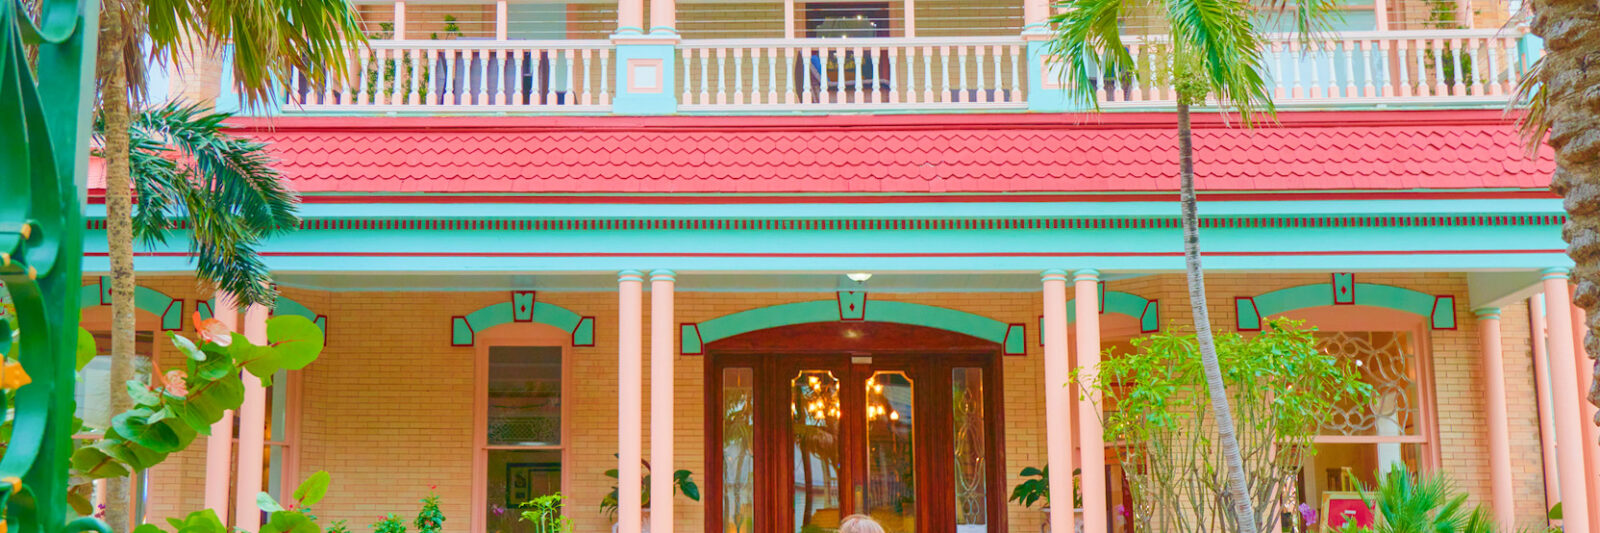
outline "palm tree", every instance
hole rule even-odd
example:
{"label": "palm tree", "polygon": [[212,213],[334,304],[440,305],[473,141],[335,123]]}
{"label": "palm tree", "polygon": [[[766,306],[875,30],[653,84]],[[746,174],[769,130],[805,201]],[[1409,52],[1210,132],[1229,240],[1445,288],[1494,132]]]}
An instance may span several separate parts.
{"label": "palm tree", "polygon": [[[1259,28],[1285,20],[1304,43],[1312,43],[1330,29],[1330,20],[1338,3],[1334,0],[1067,0],[1057,5],[1065,10],[1050,19],[1056,33],[1048,45],[1062,69],[1068,99],[1098,111],[1097,80],[1117,80],[1125,73],[1153,74],[1174,82],[1176,101],[1184,256],[1191,308],[1214,415],[1227,467],[1227,492],[1238,532],[1257,532],[1232,413],[1229,406],[1209,320],[1199,245],[1190,108],[1212,102],[1218,110],[1236,113],[1242,125],[1251,126],[1259,114],[1272,117],[1276,111],[1269,90]],[[1145,58],[1153,64],[1139,69],[1122,41],[1125,29],[1160,47],[1160,52]]]}
{"label": "palm tree", "polygon": [[[130,169],[131,117],[135,106],[144,102],[144,66],[148,59],[164,59],[173,55],[212,52],[229,42],[235,52],[232,70],[236,88],[247,105],[256,106],[271,100],[280,80],[290,79],[291,73],[304,73],[312,83],[321,84],[324,72],[346,72],[345,52],[351,43],[365,42],[350,0],[273,0],[244,2],[188,0],[103,0],[96,75],[100,85],[100,120],[103,124],[103,156],[106,161],[106,211],[108,248],[112,282],[111,383],[121,383],[134,379],[132,367],[135,329],[134,291],[136,284],[132,255],[134,233]],[[207,269],[203,258],[198,274],[224,287],[232,287],[240,304],[271,304],[275,293],[263,283],[266,274],[258,260],[233,267]],[[254,227],[230,228],[218,227],[195,232],[197,254],[220,260],[253,259]],[[239,176],[213,173],[221,168],[199,164],[197,178],[214,199],[230,202],[247,200],[244,195],[224,193],[221,183]],[[128,524],[126,484],[108,483],[106,520],[118,528]],[[117,386],[111,395],[110,413],[124,412],[133,406],[131,399]],[[244,220],[243,211],[223,209],[241,216],[206,218],[222,224]],[[198,239],[231,234],[232,238],[209,242]],[[147,238],[159,239],[160,232],[146,231]],[[232,187],[226,190],[241,191],[249,188]]]}
{"label": "palm tree", "polygon": [[[1524,123],[1525,142],[1531,148],[1545,141],[1554,149],[1557,166],[1551,185],[1552,190],[1563,196],[1569,220],[1562,234],[1569,244],[1568,253],[1575,263],[1572,279],[1576,288],[1573,303],[1586,309],[1590,324],[1574,324],[1575,328],[1590,328],[1583,344],[1590,358],[1600,357],[1600,70],[1591,66],[1594,57],[1600,56],[1600,5],[1590,0],[1533,0],[1528,4],[1534,14],[1530,29],[1544,40],[1545,54],[1534,69],[1538,74],[1523,85],[1522,94],[1532,96],[1531,107]],[[1588,401],[1600,407],[1600,381],[1595,381],[1588,392]],[[1596,364],[1593,375],[1600,378],[1600,364]]]}

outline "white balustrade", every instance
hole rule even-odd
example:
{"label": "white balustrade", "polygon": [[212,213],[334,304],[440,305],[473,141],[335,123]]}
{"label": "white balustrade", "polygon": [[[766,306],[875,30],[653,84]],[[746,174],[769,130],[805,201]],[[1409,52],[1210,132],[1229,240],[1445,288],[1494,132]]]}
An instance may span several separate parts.
{"label": "white balustrade", "polygon": [[[781,39],[690,40],[677,44],[674,92],[681,112],[1026,109],[1030,71],[1021,37]],[[348,53],[348,72],[328,74],[328,83],[314,87],[303,74],[291,78],[286,111],[454,112],[608,112],[616,95],[614,45],[607,41],[380,40]],[[1419,30],[1336,33],[1311,44],[1288,34],[1266,35],[1261,59],[1267,90],[1279,107],[1314,108],[1373,105],[1501,106],[1515,92],[1533,62],[1518,33],[1490,30]],[[1177,96],[1167,64],[1172,47],[1160,39],[1129,35],[1123,38],[1135,67],[1089,80],[1096,97],[1107,110],[1169,110]]]}
{"label": "white balustrade", "polygon": [[374,40],[369,47],[351,50],[348,73],[328,72],[321,88],[301,73],[291,78],[285,110],[407,112],[489,111],[606,112],[614,96],[612,56],[614,47],[609,41],[499,41],[462,39],[458,40]]}
{"label": "white balustrade", "polygon": [[[1527,74],[1533,58],[1523,57],[1520,34],[1490,29],[1486,30],[1420,30],[1336,33],[1319,43],[1304,43],[1287,34],[1267,35],[1262,60],[1267,75],[1266,86],[1278,107],[1311,107],[1349,105],[1496,105],[1503,104]],[[1164,64],[1169,47],[1159,40],[1130,36],[1124,38],[1138,67],[1112,79],[1092,80],[1105,108],[1157,108],[1171,105],[1176,96],[1169,76],[1152,75],[1153,65]]]}
{"label": "white balustrade", "polygon": [[677,79],[680,111],[904,109],[1026,109],[1027,69],[1024,44],[1019,37],[977,37],[971,38],[759,39],[719,40],[688,40],[678,45]]}

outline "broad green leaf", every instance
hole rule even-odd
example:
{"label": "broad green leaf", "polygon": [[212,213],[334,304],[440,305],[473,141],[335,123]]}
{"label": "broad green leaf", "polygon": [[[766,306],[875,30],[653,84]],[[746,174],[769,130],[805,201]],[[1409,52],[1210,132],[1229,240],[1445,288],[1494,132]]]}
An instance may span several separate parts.
{"label": "broad green leaf", "polygon": [[304,513],[296,511],[282,511],[271,514],[268,522],[261,527],[260,533],[321,533],[321,528],[312,521]]}
{"label": "broad green leaf", "polygon": [[147,524],[141,524],[133,529],[131,533],[166,533],[160,527],[153,524],[145,523]]}
{"label": "broad green leaf", "polygon": [[299,370],[313,362],[322,352],[324,344],[324,333],[311,320],[295,315],[275,316],[267,321],[268,343],[278,350],[283,368],[289,370]]}
{"label": "broad green leaf", "polygon": [[184,518],[182,526],[177,528],[177,533],[229,533],[228,529],[211,509],[192,512]]}
{"label": "broad green leaf", "polygon": [[329,488],[331,477],[326,471],[318,471],[309,477],[296,488],[292,495],[301,507],[307,507],[315,505],[323,499]]}
{"label": "broad green leaf", "polygon": [[205,384],[190,391],[184,403],[189,412],[187,418],[205,419],[207,425],[221,419],[224,411],[237,408],[242,404],[244,392],[243,384],[238,374],[231,374]]}
{"label": "broad green leaf", "polygon": [[129,380],[126,384],[128,394],[136,405],[147,407],[155,407],[160,405],[160,396],[155,392],[149,389],[147,385],[137,380]]}
{"label": "broad green leaf", "polygon": [[278,349],[271,346],[264,346],[247,344],[243,345],[236,345],[232,347],[232,355],[238,363],[244,367],[246,371],[262,380],[264,386],[269,384],[272,377],[277,371],[283,369],[283,355]]}
{"label": "broad green leaf", "polygon": [[80,476],[91,479],[101,479],[127,476],[130,472],[124,466],[102,450],[92,446],[85,446],[77,449],[73,454],[71,460],[71,466],[74,474]]}
{"label": "broad green leaf", "polygon": [[[93,335],[87,330],[80,327],[78,331],[78,339],[76,351],[76,371],[82,371],[98,354],[98,350]],[[1,338],[0,342],[5,342]]]}
{"label": "broad green leaf", "polygon": [[69,491],[67,494],[67,502],[70,508],[79,516],[88,516],[94,513],[94,504],[79,491]]}
{"label": "broad green leaf", "polygon": [[256,497],[256,502],[259,509],[264,512],[273,513],[284,511],[284,508],[269,494],[265,492],[259,492]]}
{"label": "broad green leaf", "polygon": [[190,339],[172,332],[166,332],[173,345],[178,348],[180,352],[184,354],[190,359],[196,361],[204,361],[208,358],[204,350],[197,346]]}
{"label": "broad green leaf", "polygon": [[112,427],[119,435],[136,444],[157,453],[165,454],[180,451],[185,444],[172,425],[164,423],[150,423],[149,418],[154,412],[144,408],[137,408],[113,417]]}
{"label": "broad green leaf", "polygon": [[190,361],[189,365],[191,377],[207,381],[219,379],[233,373],[237,373],[237,369],[231,356],[225,352],[210,354],[205,361]]}

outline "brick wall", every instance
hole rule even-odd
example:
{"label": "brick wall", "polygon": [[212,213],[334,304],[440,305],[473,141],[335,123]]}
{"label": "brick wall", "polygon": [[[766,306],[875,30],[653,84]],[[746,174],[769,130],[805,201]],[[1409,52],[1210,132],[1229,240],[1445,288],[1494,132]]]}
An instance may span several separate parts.
{"label": "brick wall", "polygon": [[[474,348],[449,348],[449,319],[507,299],[505,292],[324,293],[289,289],[285,293],[329,318],[330,341],[322,359],[303,372],[299,473],[327,470],[334,475],[335,487],[317,512],[328,519],[347,519],[360,530],[387,512],[412,515],[431,484],[443,495],[450,533],[468,531],[472,477]],[[571,514],[580,532],[608,530],[597,503],[613,484],[601,472],[616,465],[616,294],[606,293],[540,293],[537,298],[596,318],[596,347],[574,349],[570,358],[574,376],[566,396],[571,408],[566,465]],[[1489,494],[1476,326],[1468,309],[1465,276],[1457,274],[1360,274],[1358,281],[1399,285],[1430,293],[1457,295],[1459,329],[1431,332],[1443,469],[1479,502]],[[1027,356],[1003,358],[1007,488],[1014,486],[1021,467],[1044,464],[1042,362],[1036,325],[1041,303],[1038,292],[874,294],[872,298],[952,307],[1003,321],[1028,324]],[[1503,332],[1519,524],[1539,519],[1543,505],[1540,458],[1525,307],[1504,309]],[[703,357],[677,356],[676,362],[676,467],[690,469],[704,483]],[[204,449],[198,446],[156,469],[153,480],[152,517],[200,508]],[[832,297],[825,293],[679,293],[674,322],[696,322],[755,307]],[[1261,294],[1277,288],[1328,281],[1325,274],[1299,275],[1209,275],[1212,321],[1222,332],[1233,329],[1233,296]],[[1183,277],[1162,274],[1109,282],[1107,288],[1159,300],[1164,327],[1189,321]],[[679,497],[676,520],[681,531],[700,531],[705,521],[700,506]],[[1041,513],[1013,506],[1008,511],[1011,532],[1037,532]],[[145,279],[145,284],[193,301],[194,283],[184,278]],[[648,419],[644,428],[646,456],[649,449]],[[648,367],[644,399],[649,399]]]}

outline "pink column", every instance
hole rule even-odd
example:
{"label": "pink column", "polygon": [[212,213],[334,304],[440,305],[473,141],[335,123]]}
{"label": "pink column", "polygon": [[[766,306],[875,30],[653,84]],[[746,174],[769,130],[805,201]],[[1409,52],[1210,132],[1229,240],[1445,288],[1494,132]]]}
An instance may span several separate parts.
{"label": "pink column", "polygon": [[1499,308],[1481,308],[1474,311],[1479,321],[1479,327],[1486,411],[1487,432],[1490,455],[1489,459],[1492,494],[1492,508],[1500,524],[1508,531],[1513,528],[1515,515],[1507,419],[1507,410]]}
{"label": "pink column", "polygon": [[618,403],[618,473],[619,501],[618,524],[620,533],[641,533],[641,485],[642,369],[642,273],[632,270],[619,272],[619,278]]}
{"label": "pink column", "polygon": [[1050,473],[1049,486],[1051,494],[1057,495],[1051,502],[1051,533],[1074,533],[1072,506],[1072,493],[1073,445],[1071,441],[1072,409],[1073,402],[1067,387],[1070,379],[1066,298],[1066,273],[1061,270],[1047,270],[1042,273],[1044,325],[1041,333],[1044,345],[1046,438],[1047,442],[1047,463]]}
{"label": "pink column", "polygon": [[[1584,400],[1577,389],[1578,379],[1572,373],[1576,367],[1572,318],[1568,310],[1571,305],[1567,287],[1568,268],[1552,268],[1544,270],[1542,275],[1547,311],[1547,346],[1551,362],[1551,387],[1554,412],[1559,467],[1563,474],[1585,472],[1583,424],[1581,404]],[[1562,475],[1560,480],[1564,515],[1568,517],[1588,517],[1590,512],[1587,494],[1587,478],[1581,475]],[[1564,523],[1566,533],[1590,533],[1589,522],[1581,519],[1566,519]]]}
{"label": "pink column", "polygon": [[673,480],[671,473],[675,472],[674,463],[674,338],[674,297],[675,275],[671,270],[656,270],[651,272],[651,392],[651,463],[653,473],[650,490],[652,495],[650,524],[652,533],[673,533]]}
{"label": "pink column", "polygon": [[1043,29],[1049,16],[1049,8],[1050,4],[1049,0],[1023,0],[1024,3],[1023,10],[1024,19],[1023,24],[1024,31],[1031,29]]}
{"label": "pink column", "polygon": [[1529,299],[1530,328],[1534,361],[1534,373],[1536,389],[1536,401],[1539,418],[1543,473],[1546,510],[1560,501],[1559,473],[1555,440],[1549,372],[1550,368],[1546,342],[1545,309],[1541,298],[1536,296]]}
{"label": "pink column", "polygon": [[650,19],[650,33],[676,34],[675,25],[675,0],[651,0]]}
{"label": "pink column", "polygon": [[[1078,432],[1080,449],[1081,487],[1084,511],[1084,533],[1107,533],[1110,523],[1107,515],[1105,467],[1106,462],[1102,423],[1099,410],[1098,397],[1090,387],[1080,387],[1083,397],[1078,400]],[[1077,364],[1081,376],[1096,377],[1100,358],[1099,297],[1099,271],[1092,269],[1083,269],[1074,272],[1077,345]]]}
{"label": "pink column", "polygon": [[[258,377],[246,374],[243,380],[245,389],[244,400],[238,414],[240,423],[238,447],[238,457],[235,528],[254,531],[260,527],[260,511],[255,499],[263,488],[262,478],[264,463],[264,435],[266,420],[266,391]],[[251,305],[245,312],[244,334],[251,343],[262,345],[267,344],[266,321],[270,312],[265,306]]]}
{"label": "pink column", "polygon": [[[1590,509],[1600,510],[1600,483],[1595,482],[1600,479],[1600,432],[1594,422],[1598,407],[1586,400],[1593,380],[1593,361],[1589,360],[1584,341],[1587,329],[1587,313],[1580,307],[1572,304],[1570,311],[1572,319],[1575,360],[1575,375],[1577,379],[1578,394],[1585,399],[1581,402],[1584,434],[1586,478],[1589,482],[1588,500]],[[1590,516],[1590,531],[1600,531],[1600,516]],[[1569,283],[1569,296],[1573,288]]]}
{"label": "pink column", "polygon": [[[233,428],[233,411],[226,411],[221,418],[211,426],[210,434],[206,440],[206,462],[204,504],[206,508],[211,510],[224,522],[228,521],[229,490],[231,479]],[[238,313],[232,295],[219,292],[214,297],[214,318],[233,331],[237,331]]]}
{"label": "pink column", "polygon": [[644,34],[643,22],[644,0],[618,0],[617,14],[618,18],[618,25],[617,34]]}

